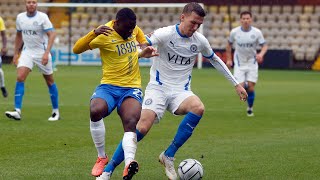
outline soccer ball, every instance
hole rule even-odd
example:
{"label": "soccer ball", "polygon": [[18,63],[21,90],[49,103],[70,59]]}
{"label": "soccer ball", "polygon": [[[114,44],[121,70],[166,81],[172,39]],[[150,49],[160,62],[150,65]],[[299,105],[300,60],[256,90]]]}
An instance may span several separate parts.
{"label": "soccer ball", "polygon": [[178,173],[181,180],[198,180],[202,179],[203,175],[203,168],[200,162],[194,159],[185,159],[179,164],[178,169]]}

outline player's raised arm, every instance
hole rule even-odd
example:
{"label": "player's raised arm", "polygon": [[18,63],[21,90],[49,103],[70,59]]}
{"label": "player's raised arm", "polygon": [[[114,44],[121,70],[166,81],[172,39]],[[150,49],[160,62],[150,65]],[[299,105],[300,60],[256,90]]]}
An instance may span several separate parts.
{"label": "player's raised arm", "polygon": [[80,38],[75,44],[73,48],[73,52],[76,54],[79,54],[87,50],[91,49],[91,47],[89,45],[91,41],[99,35],[103,34],[104,35],[108,36],[113,29],[107,26],[101,26],[96,29],[91,31],[86,35]]}

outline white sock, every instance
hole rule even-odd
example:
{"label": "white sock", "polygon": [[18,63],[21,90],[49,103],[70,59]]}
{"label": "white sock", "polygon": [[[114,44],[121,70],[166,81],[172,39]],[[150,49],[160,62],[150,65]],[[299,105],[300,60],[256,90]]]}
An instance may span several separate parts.
{"label": "white sock", "polygon": [[134,160],[137,147],[137,137],[135,132],[125,132],[123,138],[122,142],[122,146],[124,151],[125,162],[125,166],[129,164],[132,160]]}
{"label": "white sock", "polygon": [[103,119],[100,120],[96,122],[95,122],[94,122],[90,120],[90,130],[92,138],[98,153],[98,157],[106,158],[105,151],[105,128]]}
{"label": "white sock", "polygon": [[15,108],[15,112],[16,110],[20,115],[21,113],[21,109]]}
{"label": "white sock", "polygon": [[4,77],[4,73],[1,67],[0,69],[0,87],[4,87],[5,86]]}
{"label": "white sock", "polygon": [[52,112],[52,114],[55,113],[58,115],[59,115],[59,109],[53,109]]}

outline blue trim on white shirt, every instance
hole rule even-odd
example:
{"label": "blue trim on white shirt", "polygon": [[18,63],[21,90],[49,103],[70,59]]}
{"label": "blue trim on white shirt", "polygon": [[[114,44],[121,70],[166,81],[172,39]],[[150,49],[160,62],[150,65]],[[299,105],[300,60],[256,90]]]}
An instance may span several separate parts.
{"label": "blue trim on white shirt", "polygon": [[240,67],[240,61],[238,55],[236,54],[237,65]]}
{"label": "blue trim on white shirt", "polygon": [[188,81],[185,85],[185,90],[189,90],[188,89],[191,79],[191,75],[189,75],[188,80]]}
{"label": "blue trim on white shirt", "polygon": [[250,25],[249,30],[247,30],[247,31],[242,28],[242,26],[240,27],[241,31],[246,32],[250,32],[252,28]]}
{"label": "blue trim on white shirt", "polygon": [[211,59],[215,54],[213,51],[211,55],[207,57],[208,56],[202,55],[202,56],[208,59]]}
{"label": "blue trim on white shirt", "polygon": [[158,70],[156,70],[156,80],[159,84],[160,85],[164,84],[160,81],[160,74]]}
{"label": "blue trim on white shirt", "polygon": [[258,45],[262,46],[266,44],[266,42],[262,42],[264,43],[261,43]]}
{"label": "blue trim on white shirt", "polygon": [[188,38],[188,36],[184,35],[180,34],[182,33],[180,32],[178,26],[181,24],[176,24],[176,30],[179,35],[184,38]]}
{"label": "blue trim on white shirt", "polygon": [[37,10],[33,16],[28,16],[28,13],[26,11],[26,16],[29,18],[35,17],[37,15],[38,11]]}
{"label": "blue trim on white shirt", "polygon": [[45,32],[52,31],[56,30],[53,28],[47,28],[49,29],[44,29]]}
{"label": "blue trim on white shirt", "polygon": [[152,43],[148,36],[145,36],[147,41],[148,41],[150,47],[151,45],[152,47]]}

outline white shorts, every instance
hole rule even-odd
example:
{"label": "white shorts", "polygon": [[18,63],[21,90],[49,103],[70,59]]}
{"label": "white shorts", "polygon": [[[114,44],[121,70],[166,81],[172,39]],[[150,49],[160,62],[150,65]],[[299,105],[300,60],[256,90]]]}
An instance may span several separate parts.
{"label": "white shorts", "polygon": [[30,52],[22,51],[22,52],[19,58],[17,67],[26,67],[30,69],[31,71],[33,68],[34,64],[36,64],[42,73],[42,74],[47,75],[49,75],[53,73],[52,62],[52,57],[50,53],[48,57],[49,58],[48,61],[47,65],[45,66],[41,64],[43,54],[32,54],[32,52]]}
{"label": "white shorts", "polygon": [[167,110],[173,114],[179,107],[182,102],[189,97],[194,95],[195,94],[191,91],[181,90],[175,90],[167,88],[164,87],[160,85],[149,84],[146,88],[143,102],[142,107],[142,109],[147,109],[151,110],[155,112],[157,116],[155,123],[158,123],[163,116],[165,112],[165,110]]}
{"label": "white shorts", "polygon": [[234,76],[239,83],[245,82],[248,81],[252,82],[257,83],[258,79],[258,66],[255,64],[249,64],[251,65],[235,66],[234,67]]}

